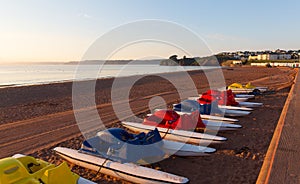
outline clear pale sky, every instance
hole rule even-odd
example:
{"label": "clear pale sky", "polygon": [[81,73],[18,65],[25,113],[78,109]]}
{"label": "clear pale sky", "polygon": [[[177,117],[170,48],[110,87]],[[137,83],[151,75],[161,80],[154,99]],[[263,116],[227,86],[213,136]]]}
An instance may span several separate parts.
{"label": "clear pale sky", "polygon": [[[143,19],[152,19],[165,20],[177,23],[186,27],[193,31],[203,38],[214,54],[223,51],[250,50],[273,50],[278,48],[285,49],[300,49],[300,0],[253,0],[249,1],[235,0],[147,0],[57,0],[0,0],[0,62],[43,61],[61,61],[80,60],[88,47],[101,35],[122,24]],[[125,59],[143,57],[143,52],[125,56],[119,55],[119,59]]]}

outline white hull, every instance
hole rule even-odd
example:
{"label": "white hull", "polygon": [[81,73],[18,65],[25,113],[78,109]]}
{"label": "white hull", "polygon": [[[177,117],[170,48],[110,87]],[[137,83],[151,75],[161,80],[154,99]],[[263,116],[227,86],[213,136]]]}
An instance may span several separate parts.
{"label": "white hull", "polygon": [[165,152],[170,154],[173,155],[173,154],[177,156],[205,156],[215,152],[216,150],[216,149],[203,146],[198,146],[190,144],[178,142],[167,140],[163,140],[163,149]]}
{"label": "white hull", "polygon": [[153,184],[170,183],[188,183],[189,180],[187,178],[168,173],[140,166],[130,163],[120,163],[109,160],[105,161],[106,159],[91,155],[81,153],[76,150],[67,148],[57,147],[54,150],[62,157],[70,162],[83,167],[96,171],[102,166],[100,171],[101,173],[125,180],[136,183],[149,183]]}
{"label": "white hull", "polygon": [[263,103],[249,102],[239,102],[239,106],[244,107],[260,107],[264,104]]}
{"label": "white hull", "polygon": [[[241,125],[229,123],[228,121],[223,122],[223,121],[212,120],[202,119],[202,121],[206,126],[206,128],[207,130],[220,131],[232,130],[236,130],[240,128],[242,128],[242,126]],[[129,124],[132,122],[122,122],[122,124],[130,123]],[[228,123],[225,123],[226,122]]]}
{"label": "white hull", "polygon": [[[227,121],[232,122],[236,122],[240,121],[238,119],[228,118],[220,116],[216,116],[210,115],[200,114],[201,118],[202,119],[206,119],[216,121]],[[184,112],[176,111],[176,113],[180,114],[178,115],[187,114],[192,114],[188,112]],[[151,116],[153,114],[147,114],[147,116]],[[162,110],[160,109],[156,109],[155,111]]]}
{"label": "white hull", "polygon": [[233,93],[251,93],[255,90],[259,90],[259,92],[265,92],[267,91],[267,87],[258,87],[254,88],[249,88],[251,89],[245,88],[229,88],[231,89]]}
{"label": "white hull", "polygon": [[231,89],[233,93],[246,93],[246,94],[254,92],[253,91],[253,89],[249,89],[239,88],[233,88],[235,89]]}
{"label": "white hull", "polygon": [[262,91],[267,91],[268,89],[268,87],[264,87],[260,86],[259,87],[255,87],[255,89],[264,90]]}
{"label": "white hull", "polygon": [[250,98],[244,98],[236,97],[234,98],[236,102],[243,102],[248,100]]}
{"label": "white hull", "polygon": [[[249,112],[245,110],[236,110],[233,106],[233,109],[220,108],[221,111],[223,112],[224,116],[235,117],[245,116],[250,114],[252,112]],[[222,121],[226,121],[225,119],[223,120],[219,119],[215,119],[215,117],[209,117],[209,119],[213,119]],[[180,114],[180,111],[175,111],[179,114]],[[201,115],[201,119],[202,117],[204,118],[202,114]],[[186,114],[188,113],[184,112],[182,113]],[[210,115],[205,115],[208,116],[212,116]],[[178,104],[174,104],[172,105],[176,105]],[[215,116],[218,117],[220,116]]]}
{"label": "white hull", "polygon": [[245,116],[250,114],[252,112],[246,111],[237,110],[225,109],[225,114],[224,114],[225,116],[236,117]]}
{"label": "white hull", "polygon": [[247,111],[251,111],[254,109],[246,107],[234,106],[219,105],[217,106],[221,109],[236,110]]}
{"label": "white hull", "polygon": [[[206,115],[202,115],[202,114],[200,115],[202,119],[214,120],[219,121],[225,121],[234,122],[238,122],[239,120],[237,119],[229,118],[218,116]],[[178,114],[180,113],[178,112],[177,112]]]}
{"label": "white hull", "polygon": [[77,181],[77,184],[96,184],[96,183],[88,180],[84,178],[80,177]]}
{"label": "white hull", "polygon": [[254,96],[256,95],[251,95],[241,94],[236,94],[236,98],[248,98],[248,99],[256,97]]}
{"label": "white hull", "polygon": [[[163,139],[162,142],[161,150],[165,153],[166,157],[169,156],[173,155],[180,156],[188,157],[193,156],[191,157],[200,156],[207,156],[217,151],[215,150],[217,149],[208,147],[196,145],[181,142],[177,142]],[[94,153],[88,152],[86,153],[84,150],[80,150],[81,153],[85,153],[91,155],[98,156]],[[100,154],[99,157],[101,157]]]}
{"label": "white hull", "polygon": [[157,128],[160,133],[161,136],[165,139],[174,141],[187,143],[191,143],[204,146],[208,145],[212,143],[221,143],[227,140],[227,138],[203,133],[199,133],[190,131],[180,130],[176,130],[158,127],[148,125],[140,124],[142,123],[126,122],[122,122],[122,125],[127,128],[135,132],[143,132],[153,130]]}
{"label": "white hull", "polygon": [[[237,102],[242,101],[246,101],[250,98],[246,97],[235,97],[235,99]],[[198,97],[188,97],[189,100],[192,100],[197,101],[201,96],[201,95]]]}
{"label": "white hull", "polygon": [[[232,122],[236,122],[240,121],[238,119],[228,118],[220,116],[207,115],[201,114],[200,113],[201,119],[205,119],[215,121],[225,121]],[[188,114],[192,114],[188,112],[182,112],[176,111],[176,113],[178,113],[179,115]],[[149,117],[151,114],[148,114]]]}
{"label": "white hull", "polygon": [[188,100],[192,100],[197,101],[200,97],[201,95],[197,97],[188,97]]}
{"label": "white hull", "polygon": [[236,130],[242,128],[242,126],[237,124],[223,123],[225,122],[206,120],[202,120],[202,122],[206,125],[206,129],[210,130],[221,131],[232,130]]}

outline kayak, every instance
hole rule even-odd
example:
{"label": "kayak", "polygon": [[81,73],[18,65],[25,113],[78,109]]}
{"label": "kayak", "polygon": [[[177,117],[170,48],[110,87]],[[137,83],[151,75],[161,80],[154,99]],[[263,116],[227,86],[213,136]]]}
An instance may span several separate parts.
{"label": "kayak", "polygon": [[[232,90],[222,91],[222,92],[215,90],[209,90],[200,97],[202,98],[198,98],[196,101],[197,101],[201,104],[211,104],[216,103],[222,108],[239,110],[254,110],[249,108],[250,107],[257,107],[261,105],[253,102],[238,102],[235,100],[234,93],[233,94]],[[233,106],[235,107],[230,107]]]}
{"label": "kayak", "polygon": [[[242,128],[242,126],[237,124],[227,123],[226,123],[222,121],[211,120],[205,119],[201,119],[202,123],[206,126],[204,127],[202,127],[202,129],[213,131],[219,131],[236,130]],[[161,126],[158,127],[170,128],[169,127],[168,125],[165,125]],[[126,124],[128,123],[130,124],[132,122],[125,122],[125,121],[121,123],[124,124],[122,123]],[[201,127],[192,127],[192,129],[196,129],[199,128],[201,129]],[[183,115],[183,113],[179,112],[175,112],[179,114],[179,115]],[[152,114],[148,114],[148,118],[150,116],[152,116]],[[179,128],[177,127],[176,127],[177,129]],[[190,112],[189,115],[191,114]]]}
{"label": "kayak", "polygon": [[[218,105],[218,106],[221,110],[222,108],[225,109],[240,110],[251,111],[253,110],[252,107],[259,107],[263,105],[263,103],[251,102],[238,101],[238,106],[224,105]],[[196,99],[193,97],[191,98],[187,98],[191,100],[192,100]],[[177,104],[172,104],[175,105]]]}
{"label": "kayak", "polygon": [[230,89],[235,93],[253,93],[254,95],[257,94],[267,91],[269,89],[266,87],[258,87],[251,85],[251,83],[250,82],[245,85],[243,85],[239,83],[234,83],[228,86],[228,89]]}
{"label": "kayak", "polygon": [[201,95],[202,96],[195,101],[197,101],[201,104],[210,104],[215,103],[219,105],[236,106],[238,106],[239,103],[235,100],[235,96],[231,89],[224,91],[213,90],[209,90]]}
{"label": "kayak", "polygon": [[129,122],[122,122],[122,125],[127,128],[135,132],[142,132],[152,130],[154,130],[156,127],[160,133],[161,136],[165,139],[174,141],[191,143],[196,144],[203,146],[204,144],[204,146],[208,145],[212,143],[222,143],[227,140],[227,138],[219,136],[202,133],[195,132],[184,130],[179,130],[160,127],[157,127],[149,125],[145,125],[141,123]]}
{"label": "kayak", "polygon": [[103,131],[98,132],[96,136],[90,138],[84,141],[83,142],[80,151],[90,154],[97,155],[103,158],[108,158],[108,157],[112,160],[121,162],[144,163],[149,163],[156,162],[159,158],[163,159],[171,155],[182,156],[201,156],[208,155],[215,152],[217,149],[202,146],[198,146],[184,143],[171,141],[162,139],[157,129],[155,129],[146,133],[142,132],[138,134],[134,134],[130,133],[123,129],[119,128],[110,128]]}
{"label": "kayak", "polygon": [[76,174],[71,172],[69,168],[65,162],[56,167],[55,165],[39,159],[35,159],[34,157],[22,155],[23,154],[17,154],[11,157],[4,158],[0,160],[0,183],[7,184],[13,183],[24,184],[41,184],[39,183],[48,184],[55,184],[59,183],[70,184],[97,184],[93,182],[80,177]]}
{"label": "kayak", "polygon": [[236,130],[242,128],[242,126],[237,124],[225,123],[221,121],[216,121],[206,120],[202,120],[205,125],[206,125],[206,129],[211,130],[223,131],[232,130]]}
{"label": "kayak", "polygon": [[250,98],[245,98],[235,97],[235,99],[234,97],[235,101],[239,102],[243,102],[248,100]]}
{"label": "kayak", "polygon": [[[235,101],[239,102],[246,101],[250,98],[246,97],[234,97]],[[189,100],[195,100],[195,101],[202,97],[202,95],[197,96],[199,97],[188,97]]]}
{"label": "kayak", "polygon": [[[161,149],[166,155],[165,154],[165,158],[171,155],[188,157],[189,156],[206,156],[216,152],[216,149],[203,146],[198,146],[190,144],[179,142],[172,141],[166,140],[161,140],[162,144]],[[102,154],[99,154],[99,152],[95,150],[92,149],[92,146],[87,147],[85,144],[80,150],[80,152],[88,154],[90,154],[101,157],[109,157]]]}
{"label": "kayak", "polygon": [[244,107],[240,106],[240,103],[239,106],[231,106],[223,105],[219,105],[217,106],[221,109],[228,110],[232,110],[247,111],[253,111],[253,109],[248,107]]}
{"label": "kayak", "polygon": [[153,184],[170,183],[176,184],[181,183],[188,183],[190,179],[184,178],[186,177],[179,176],[165,172],[141,166],[131,163],[121,163],[113,161],[108,159],[102,158],[98,156],[82,153],[77,150],[61,147],[54,148],[55,152],[68,161],[77,165],[96,171],[98,171],[104,174],[108,175],[128,181],[136,183],[149,183]]}
{"label": "kayak", "polygon": [[246,98],[250,99],[255,97],[255,95],[241,94],[235,94],[235,98]]}
{"label": "kayak", "polygon": [[206,156],[216,152],[216,150],[217,149],[204,146],[202,146],[198,145],[198,146],[186,143],[178,142],[167,140],[162,140],[163,142],[163,149],[166,153],[173,154],[177,156],[187,157],[188,156]]}
{"label": "kayak", "polygon": [[222,106],[225,108],[220,108],[221,111],[223,111],[225,116],[233,117],[237,117],[249,115],[251,112],[243,110],[238,110],[230,109],[226,109],[230,107],[226,106]]}
{"label": "kayak", "polygon": [[258,91],[257,92],[258,93],[266,91],[267,90],[262,91],[258,89],[256,90],[257,89],[253,89],[239,88],[229,88],[227,89],[231,89],[233,93],[243,93],[250,94],[255,92],[254,90]]}
{"label": "kayak", "polygon": [[[223,117],[219,116],[215,116],[211,115],[200,114],[201,118],[204,119],[214,121],[224,121],[228,123],[234,122],[238,122],[240,120],[236,119]],[[179,115],[185,114],[189,114],[191,113],[181,112],[176,111]],[[151,116],[153,114],[147,114],[147,116]],[[161,109],[157,109],[155,110],[159,110]]]}
{"label": "kayak", "polygon": [[[245,108],[240,106],[240,105],[237,106],[228,106],[228,109],[230,109],[230,107],[236,107],[233,109],[239,110],[250,111],[254,110],[250,108]],[[247,101],[249,99],[247,98],[235,98],[235,101],[239,102],[238,103]],[[196,101],[200,98],[201,98],[201,94],[200,97],[190,97],[187,99],[190,100]],[[221,108],[225,105],[218,105],[219,108]],[[177,104],[173,104],[173,106],[175,105]]]}
{"label": "kayak", "polygon": [[233,117],[245,116],[250,114],[252,112],[246,111],[249,110],[253,110],[253,109],[242,107],[236,107],[226,106],[222,106],[222,108],[219,108],[219,105],[215,103],[213,106],[213,102],[208,103],[204,104],[198,102],[200,101],[187,100],[183,100],[180,104],[173,104],[173,108],[175,111],[182,112],[188,112],[186,113],[192,112],[197,110],[201,113],[200,114],[212,115],[216,115],[220,116],[221,115]]}
{"label": "kayak", "polygon": [[[252,112],[246,111],[237,110],[225,109],[220,109],[224,114],[225,116],[232,117],[239,117],[248,115]],[[201,118],[206,119],[214,120],[225,121],[230,121],[234,120],[235,121],[234,119],[222,117],[220,116],[203,115],[201,113]],[[189,114],[192,112],[183,111],[179,111],[175,110],[178,114],[182,115],[183,114]],[[217,118],[218,117],[220,118]]]}
{"label": "kayak", "polygon": [[[232,122],[237,122],[240,120],[232,118],[228,118],[220,116],[216,116],[208,115],[201,114],[201,118],[203,119],[212,120],[221,121],[225,121],[229,123]],[[178,112],[176,113],[183,114],[185,113]]]}
{"label": "kayak", "polygon": [[[177,129],[179,128],[185,130],[190,130],[190,129],[194,130],[196,126],[196,128],[200,128],[204,129],[205,127],[205,125],[201,121],[204,119],[214,121],[225,121],[228,123],[236,122],[239,120],[230,118],[225,118],[220,116],[216,116],[201,114],[199,114],[199,111],[188,112],[179,112],[174,110],[156,109],[155,110],[154,115],[160,117],[156,120],[155,127],[157,123],[162,122],[163,119],[165,119],[166,114],[169,114],[169,118],[166,120],[169,121],[171,120],[173,125],[176,124]],[[177,120],[180,116],[184,116],[188,115],[191,117],[182,117],[186,120],[180,122],[180,125],[189,125],[187,126],[178,126],[177,128]],[[197,122],[197,126],[195,125],[190,126],[190,124],[195,123],[193,122]],[[152,116],[154,114],[147,114],[148,118]],[[146,119],[145,117],[144,122]]]}
{"label": "kayak", "polygon": [[[202,120],[206,127],[205,129],[207,130],[214,131],[222,131],[237,130],[241,128],[242,128],[242,126],[237,124],[225,123],[221,121],[204,120]],[[128,128],[127,126],[129,126],[133,123],[135,122],[129,122],[123,121],[122,124],[123,125],[127,127]],[[167,128],[166,126],[165,128]]]}
{"label": "kayak", "polygon": [[[222,110],[222,108],[224,112],[226,109],[231,110],[235,110],[248,111],[252,111],[253,109],[248,107],[234,106],[219,105],[218,104],[218,108]],[[173,104],[173,106],[179,105],[177,104]],[[195,101],[197,100],[192,100]],[[246,102],[245,104],[247,104]]]}
{"label": "kayak", "polygon": [[248,107],[259,107],[263,105],[263,103],[249,102],[239,102],[239,106]]}
{"label": "kayak", "polygon": [[252,112],[241,110],[228,109],[222,108],[222,109],[220,108],[221,111],[223,111],[225,116],[234,117],[246,116],[250,114]]}

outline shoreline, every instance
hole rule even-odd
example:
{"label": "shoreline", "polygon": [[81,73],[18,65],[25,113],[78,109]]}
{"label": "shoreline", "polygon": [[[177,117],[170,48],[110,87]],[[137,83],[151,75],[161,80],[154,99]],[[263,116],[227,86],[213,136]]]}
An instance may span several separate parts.
{"label": "shoreline", "polygon": [[[25,87],[0,89],[0,130],[3,132],[0,139],[1,157],[8,156],[18,152],[30,154],[54,163],[59,163],[63,161],[48,148],[58,145],[78,149],[83,139],[77,126],[72,109],[72,83],[62,83]],[[257,109],[250,116],[239,118],[243,128],[234,132],[225,132],[220,134],[230,139],[224,144],[216,147],[218,152],[208,157],[186,158],[172,157],[152,166],[164,171],[185,176],[191,179],[191,183],[204,182],[222,182],[226,176],[228,183],[251,183],[256,177],[264,156],[264,152],[267,148],[273,132],[272,128],[277,124],[277,117],[273,116],[275,111],[279,115],[289,89],[288,87],[273,94],[258,97],[253,101],[264,102],[265,107]],[[148,103],[153,96],[162,96],[168,105],[178,101],[179,97],[174,86],[164,79],[151,75],[135,83],[130,93],[130,103],[132,110],[138,117],[143,118],[149,112]],[[227,85],[234,82],[244,83],[252,81],[254,85],[263,84],[276,88],[287,82],[295,73],[294,69],[264,68],[237,67],[223,70],[224,77]],[[99,113],[107,127],[120,127],[118,120],[113,111],[110,99],[110,92],[113,79],[102,79],[97,81],[96,90],[96,102]],[[199,93],[206,91],[209,87],[205,80],[205,72],[191,71],[189,73],[194,81]],[[107,176],[99,175],[97,182],[106,183],[116,180]],[[90,177],[86,170],[72,165],[73,170],[83,176]],[[167,73],[166,76],[180,81],[181,73]],[[217,175],[212,177],[208,177],[212,169],[216,171]],[[120,79],[125,81],[135,77],[131,76]],[[245,176],[242,171],[247,172],[247,168],[250,172]],[[190,168],[197,168],[198,173]],[[256,140],[261,138],[265,136],[265,140]],[[244,147],[251,148],[247,152]],[[223,171],[225,167],[228,171]]]}
{"label": "shoreline", "polygon": [[[200,69],[198,68],[190,70],[182,71],[178,71],[162,72],[146,74],[136,74],[124,76],[105,76],[97,78],[90,78],[75,80],[77,79],[68,79],[53,81],[37,82],[33,83],[13,84],[0,84],[0,89],[6,88],[23,87],[30,86],[34,86],[47,85],[64,83],[73,82],[81,82],[96,81],[104,79],[111,79],[136,76],[141,76],[154,75],[171,73],[186,72],[210,70],[219,69],[224,69],[228,67],[224,66],[226,67],[218,66],[206,66],[208,67],[215,67],[213,68]],[[75,74],[77,72],[74,72],[74,76]],[[183,67],[185,66],[181,66],[179,67]],[[176,67],[178,67],[179,66],[174,66]],[[172,67],[174,67],[173,66],[169,66]],[[201,66],[204,67],[206,67],[205,66]]]}

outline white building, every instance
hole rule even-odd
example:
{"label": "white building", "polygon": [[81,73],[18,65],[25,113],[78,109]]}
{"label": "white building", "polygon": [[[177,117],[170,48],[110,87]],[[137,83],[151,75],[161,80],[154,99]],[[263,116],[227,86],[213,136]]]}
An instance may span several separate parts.
{"label": "white building", "polygon": [[233,63],[231,64],[238,65],[242,65],[242,61],[240,60],[235,60],[231,62]]}
{"label": "white building", "polygon": [[287,60],[291,59],[291,54],[279,53],[268,53],[266,54],[260,54],[253,56],[249,56],[248,60]]}
{"label": "white building", "polygon": [[258,60],[258,56],[256,55],[250,55],[248,58],[248,60]]}

